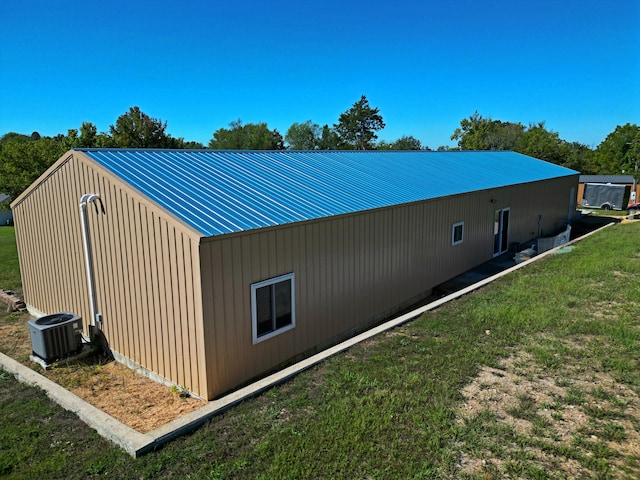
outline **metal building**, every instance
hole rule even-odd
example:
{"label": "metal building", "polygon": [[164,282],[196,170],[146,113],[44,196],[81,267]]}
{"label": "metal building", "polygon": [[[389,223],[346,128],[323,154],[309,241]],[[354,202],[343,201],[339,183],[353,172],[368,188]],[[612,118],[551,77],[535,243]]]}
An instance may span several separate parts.
{"label": "metal building", "polygon": [[294,359],[314,353],[372,325],[428,295],[433,287],[538,235],[563,228],[574,215],[578,172],[512,152],[223,151],[89,149],[69,151],[12,203],[26,303],[35,315],[66,311],[79,313],[87,324],[92,315],[83,252],[79,199],[86,194],[99,195],[105,212],[90,206],[87,214],[95,274],[95,301],[102,323],[102,329],[117,359],[156,378],[182,387],[210,400]]}

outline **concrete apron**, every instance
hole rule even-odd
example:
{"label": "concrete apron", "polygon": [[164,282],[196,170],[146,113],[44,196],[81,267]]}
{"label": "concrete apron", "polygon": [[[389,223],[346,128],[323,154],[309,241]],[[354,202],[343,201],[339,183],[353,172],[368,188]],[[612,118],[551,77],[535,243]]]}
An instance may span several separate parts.
{"label": "concrete apron", "polygon": [[76,414],[83,421],[101,435],[122,448],[134,458],[141,456],[180,436],[192,431],[215,416],[220,414],[237,404],[283,382],[326,359],[376,335],[401,325],[417,317],[423,313],[469,293],[531,263],[556,252],[613,224],[613,222],[583,236],[477,282],[400,316],[271,375],[216,400],[199,409],[147,433],[141,433],[124,424],[65,389],[31,369],[0,353],[0,369],[10,372],[20,381],[29,385],[41,388],[54,401],[67,410]]}

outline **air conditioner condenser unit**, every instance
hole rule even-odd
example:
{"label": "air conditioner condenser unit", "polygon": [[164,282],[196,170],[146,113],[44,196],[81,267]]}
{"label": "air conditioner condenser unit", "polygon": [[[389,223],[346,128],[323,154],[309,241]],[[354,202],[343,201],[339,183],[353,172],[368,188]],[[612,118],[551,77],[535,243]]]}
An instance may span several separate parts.
{"label": "air conditioner condenser unit", "polygon": [[33,354],[39,357],[47,362],[51,362],[56,360],[79,352],[82,348],[82,336],[83,326],[81,317],[75,314],[67,312],[60,312],[28,321]]}

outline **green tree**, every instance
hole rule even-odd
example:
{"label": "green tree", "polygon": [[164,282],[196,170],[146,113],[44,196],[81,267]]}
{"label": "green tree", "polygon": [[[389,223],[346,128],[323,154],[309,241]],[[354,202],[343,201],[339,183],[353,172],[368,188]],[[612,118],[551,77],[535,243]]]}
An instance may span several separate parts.
{"label": "green tree", "polygon": [[636,176],[636,162],[640,163],[640,159],[637,155],[640,141],[639,130],[638,125],[628,123],[622,126],[617,126],[596,149],[594,155],[594,160],[596,173],[601,174],[619,174],[623,172]]}
{"label": "green tree", "polygon": [[322,129],[318,145],[318,150],[336,150],[340,148],[341,143],[340,139],[338,135],[334,129],[325,124]]}
{"label": "green tree", "polygon": [[543,160],[560,165],[565,164],[569,149],[568,145],[564,141],[560,139],[558,133],[546,130],[543,121],[536,124],[530,124],[529,128],[523,133],[519,137],[512,150]]}
{"label": "green tree", "polygon": [[365,95],[362,95],[360,100],[354,103],[352,107],[340,115],[338,123],[334,125],[334,129],[340,141],[342,148],[364,150],[375,148],[376,132],[383,129],[385,125],[382,117],[379,113],[379,109],[370,107],[369,103]]}
{"label": "green tree", "polygon": [[624,164],[625,171],[631,173],[637,181],[640,180],[639,172],[640,162],[640,128],[638,128],[636,134],[630,143],[629,149],[627,151],[625,155],[625,166]]}
{"label": "green tree", "polygon": [[519,123],[503,122],[489,118],[484,118],[477,111],[467,119],[461,120],[460,127],[455,130],[451,137],[451,140],[457,140],[459,149],[466,150],[513,150],[518,141],[525,129],[523,125]]}
{"label": "green tree", "polygon": [[155,118],[150,117],[135,106],[116,120],[115,125],[110,125],[110,134],[116,146],[124,148],[166,148],[169,142],[167,134],[165,132],[167,123]]}
{"label": "green tree", "polygon": [[412,136],[403,136],[398,139],[390,144],[392,150],[422,150],[423,148],[421,142],[416,138]]}
{"label": "green tree", "polygon": [[98,146],[98,134],[96,126],[90,122],[83,122],[80,128],[80,135],[78,139],[78,147],[85,148],[94,148]]}
{"label": "green tree", "polygon": [[202,143],[193,141],[193,140],[186,141],[179,137],[178,142],[180,146],[174,148],[180,148],[192,150],[202,150],[204,149],[204,145]]}
{"label": "green tree", "polygon": [[583,174],[596,174],[596,169],[594,166],[594,151],[586,145],[576,142],[575,142],[565,144],[568,150],[564,160],[564,166],[580,172]]}
{"label": "green tree", "polygon": [[281,134],[276,129],[270,130],[266,123],[250,124],[243,125],[241,119],[230,123],[230,129],[222,128],[213,133],[213,137],[209,143],[209,148],[218,150],[222,149],[241,150],[280,150],[284,149],[284,141]]}
{"label": "green tree", "polygon": [[65,143],[52,138],[45,137],[34,141],[22,142],[9,141],[0,143],[0,192],[8,194],[13,200],[30,185],[68,149]]}
{"label": "green tree", "polygon": [[[34,141],[33,133],[31,137],[27,135],[21,134],[14,132],[8,132],[0,138],[0,144],[8,142],[21,143],[25,143],[29,142]],[[38,132],[33,132],[36,133]]]}
{"label": "green tree", "polygon": [[321,139],[322,131],[319,125],[315,124],[310,119],[303,123],[293,123],[287,131],[284,138],[289,150],[312,150],[319,149]]}

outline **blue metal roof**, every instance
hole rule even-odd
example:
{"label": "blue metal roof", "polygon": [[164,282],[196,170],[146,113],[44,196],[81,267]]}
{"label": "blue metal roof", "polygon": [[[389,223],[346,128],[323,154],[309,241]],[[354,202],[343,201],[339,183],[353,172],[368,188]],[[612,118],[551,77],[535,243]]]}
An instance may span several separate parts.
{"label": "blue metal roof", "polygon": [[343,214],[475,191],[572,175],[578,172],[517,153],[502,151],[457,151],[451,152],[409,151],[257,151],[78,149],[205,236],[224,234]]}

